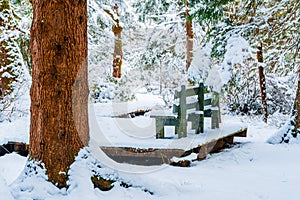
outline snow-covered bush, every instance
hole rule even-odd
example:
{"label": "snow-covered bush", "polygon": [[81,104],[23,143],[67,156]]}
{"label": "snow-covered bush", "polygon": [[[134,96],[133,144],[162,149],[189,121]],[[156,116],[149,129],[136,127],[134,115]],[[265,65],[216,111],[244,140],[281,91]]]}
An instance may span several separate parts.
{"label": "snow-covered bush", "polygon": [[93,102],[106,102],[108,100],[113,100],[115,96],[115,84],[113,83],[99,83],[99,84],[91,86],[90,90],[90,94],[92,98]]}

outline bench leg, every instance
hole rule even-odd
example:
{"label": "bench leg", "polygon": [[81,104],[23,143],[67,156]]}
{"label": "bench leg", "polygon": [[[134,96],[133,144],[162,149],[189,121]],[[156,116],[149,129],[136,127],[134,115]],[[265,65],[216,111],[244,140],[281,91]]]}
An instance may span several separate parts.
{"label": "bench leg", "polygon": [[199,119],[198,129],[196,130],[196,134],[203,133],[204,133],[204,114],[200,114]]}
{"label": "bench leg", "polygon": [[165,120],[161,119],[156,118],[156,137],[157,139],[164,138],[164,121]]}
{"label": "bench leg", "polygon": [[179,138],[187,137],[187,122],[186,120],[182,120],[181,122],[180,120],[180,123],[178,127],[176,127],[176,128],[178,132],[177,131],[178,135],[178,139]]}
{"label": "bench leg", "polygon": [[218,110],[212,110],[211,124],[211,128],[214,129],[219,128],[219,115]]}

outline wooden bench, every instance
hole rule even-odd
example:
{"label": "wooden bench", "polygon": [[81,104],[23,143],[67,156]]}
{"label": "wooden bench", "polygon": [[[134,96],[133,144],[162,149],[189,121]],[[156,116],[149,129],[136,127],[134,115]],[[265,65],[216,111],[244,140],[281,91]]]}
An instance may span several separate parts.
{"label": "wooden bench", "polygon": [[[177,102],[173,104],[173,113],[171,114],[155,113],[151,113],[150,117],[155,118],[156,126],[156,138],[165,138],[164,130],[164,126],[175,126],[175,134],[178,134],[178,138],[187,137],[187,121],[192,122],[192,129],[195,129],[196,134],[203,133],[204,131],[204,117],[211,117],[211,129],[219,128],[220,119],[219,106],[219,101],[217,93],[212,93],[210,98],[205,98],[205,90],[206,90],[203,83],[200,83],[199,86],[195,86],[190,88],[186,88],[183,84],[180,91],[175,91],[174,98]],[[194,98],[194,101],[190,102],[189,98]]]}

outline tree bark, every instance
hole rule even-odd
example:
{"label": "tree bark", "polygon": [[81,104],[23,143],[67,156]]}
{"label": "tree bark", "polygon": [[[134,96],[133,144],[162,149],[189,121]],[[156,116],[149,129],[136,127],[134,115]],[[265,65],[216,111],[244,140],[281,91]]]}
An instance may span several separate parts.
{"label": "tree bark", "polygon": [[[110,16],[114,22],[114,25],[112,26],[112,30],[114,34],[115,38],[114,44],[113,63],[113,77],[117,78],[121,78],[122,56],[123,58],[122,45],[122,31],[123,29],[121,25],[120,24],[119,16],[118,7],[117,5],[114,5],[113,8],[114,14],[113,14],[109,11],[111,10],[105,10],[106,13],[110,15]],[[118,18],[115,18],[114,13],[117,17]]]}
{"label": "tree bark", "polygon": [[30,93],[31,97],[30,151],[30,158],[41,161],[45,164],[49,181],[61,188],[66,186],[68,168],[73,162],[80,149],[88,144],[89,138],[88,115],[88,93],[87,70],[87,0],[50,0],[44,1],[32,0],[33,10],[33,20],[31,30],[32,77],[32,84]]}
{"label": "tree bark", "polygon": [[188,6],[188,0],[186,0],[186,72],[187,72],[191,64],[193,57],[193,40],[194,36],[192,24],[192,19],[190,18]]}
{"label": "tree bark", "polygon": [[[264,69],[261,65],[259,66],[258,67],[259,78],[260,86],[261,95],[262,107],[263,120],[266,124],[267,122],[268,116],[268,112],[266,98],[266,81],[264,73]],[[257,54],[257,58],[259,63],[263,63],[263,56],[262,47],[262,43],[259,43],[261,44],[257,47],[258,49]]]}

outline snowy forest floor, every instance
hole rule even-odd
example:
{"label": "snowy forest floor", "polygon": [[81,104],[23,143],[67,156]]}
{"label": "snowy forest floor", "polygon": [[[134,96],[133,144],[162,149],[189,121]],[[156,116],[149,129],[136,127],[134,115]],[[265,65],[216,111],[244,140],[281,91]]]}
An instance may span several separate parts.
{"label": "snowy forest floor", "polygon": [[[226,149],[220,153],[209,155],[206,160],[193,162],[190,168],[183,168],[166,165],[154,167],[139,167],[126,164],[111,163],[103,154],[99,153],[97,147],[101,141],[96,133],[98,129],[106,131],[111,135],[105,138],[111,143],[116,143],[116,139],[126,139],[126,137],[112,136],[121,132],[130,138],[130,127],[134,129],[149,129],[153,124],[143,118],[135,118],[131,124],[125,126],[119,122],[111,121],[109,117],[133,111],[137,109],[150,109],[161,106],[163,102],[159,97],[144,94],[137,96],[135,101],[128,103],[99,103],[91,105],[95,114],[90,115],[91,123],[91,146],[82,152],[88,151],[90,158],[85,160],[80,156],[72,166],[70,176],[70,186],[68,190],[59,190],[49,183],[41,176],[28,175],[24,169],[28,159],[13,153],[0,157],[0,192],[1,198],[6,200],[15,199],[58,199],[150,199],[181,199],[196,198],[209,200],[214,199],[227,199],[234,200],[242,199],[253,200],[259,199],[268,200],[285,199],[294,200],[299,199],[300,193],[298,189],[299,185],[300,171],[298,170],[300,163],[300,144],[288,144],[272,145],[266,142],[278,129],[274,126],[262,123],[259,119],[247,117],[236,118],[232,121],[223,122],[229,124],[238,123],[248,127],[248,137],[234,139],[239,143],[232,148]],[[28,143],[29,137],[29,117],[21,117],[8,122],[0,122],[0,144],[4,144],[9,141],[23,142]],[[102,174],[110,174],[134,187],[125,188],[116,181],[112,190],[105,192],[94,188],[90,180],[90,163],[96,162],[93,159],[102,164]],[[133,138],[143,140],[149,134],[145,132],[140,135],[134,134]],[[148,146],[149,142],[141,142],[141,145]]]}

